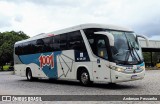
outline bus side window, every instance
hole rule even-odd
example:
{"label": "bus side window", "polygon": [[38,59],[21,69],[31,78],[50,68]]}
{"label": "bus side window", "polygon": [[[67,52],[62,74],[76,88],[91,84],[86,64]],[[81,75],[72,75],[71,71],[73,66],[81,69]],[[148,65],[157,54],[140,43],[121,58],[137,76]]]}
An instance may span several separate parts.
{"label": "bus side window", "polygon": [[23,53],[23,44],[19,44],[15,46],[15,54],[18,55],[22,55]]}
{"label": "bus side window", "polygon": [[53,45],[52,37],[48,37],[43,39],[44,43],[43,48],[43,52],[51,52],[52,50],[52,43]]}
{"label": "bus side window", "polygon": [[96,53],[95,40],[93,37],[89,37],[91,38],[87,40],[89,41],[92,51],[93,49],[93,53],[96,54]]}
{"label": "bus side window", "polygon": [[37,53],[36,46],[36,40],[33,40],[30,44],[30,48],[31,54]]}
{"label": "bus side window", "polygon": [[24,44],[23,42],[23,54],[29,54],[29,50],[30,52],[29,47],[29,42],[25,42]]}
{"label": "bus side window", "polygon": [[42,39],[38,39],[36,42],[36,49],[37,53],[42,53],[43,51],[44,41]]}
{"label": "bus side window", "polygon": [[54,36],[53,38],[52,51],[60,51],[60,35],[56,35],[58,36]]}
{"label": "bus side window", "polygon": [[106,43],[103,37],[102,39],[98,39],[97,46],[97,54],[98,56],[103,58],[108,59],[108,56],[106,47]]}
{"label": "bus side window", "polygon": [[63,50],[67,50],[68,49],[67,44],[67,34],[61,34],[60,37],[60,49]]}
{"label": "bus side window", "polygon": [[68,33],[69,34],[68,37],[68,46],[71,51],[73,48],[73,50],[77,50],[82,52],[86,52],[86,48],[81,34],[80,31],[76,31]]}

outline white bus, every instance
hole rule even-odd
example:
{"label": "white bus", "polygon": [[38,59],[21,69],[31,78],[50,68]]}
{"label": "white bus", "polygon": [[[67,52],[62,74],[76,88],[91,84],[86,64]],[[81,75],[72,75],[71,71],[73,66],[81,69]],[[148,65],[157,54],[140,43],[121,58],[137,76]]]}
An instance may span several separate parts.
{"label": "white bus", "polygon": [[45,34],[41,34],[28,39],[16,42],[14,46],[14,62],[15,74],[26,77],[30,81],[36,78],[47,78],[71,80],[79,80],[82,85],[88,85],[93,82],[97,82],[99,81],[109,83],[113,83],[143,79],[145,75],[145,66],[141,48],[139,44],[138,38],[139,36],[135,34],[132,30],[120,27],[108,25],[96,24],[84,24]]}

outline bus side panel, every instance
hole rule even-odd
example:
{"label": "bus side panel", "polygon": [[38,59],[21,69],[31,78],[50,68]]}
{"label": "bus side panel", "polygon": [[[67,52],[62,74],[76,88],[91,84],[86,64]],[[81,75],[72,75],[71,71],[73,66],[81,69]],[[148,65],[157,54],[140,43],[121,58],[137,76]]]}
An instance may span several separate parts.
{"label": "bus side panel", "polygon": [[101,59],[96,59],[100,62],[95,61],[97,62],[93,62],[93,71],[94,81],[111,82],[109,81],[111,81],[110,74],[111,72],[109,71],[111,71],[109,67],[109,62],[105,60]]}
{"label": "bus side panel", "polygon": [[14,64],[15,74],[15,75],[24,76],[25,76],[25,72],[24,71],[26,70],[24,70],[26,67],[26,65],[22,64],[16,64],[15,66]]}
{"label": "bus side panel", "polygon": [[63,79],[75,79],[76,78],[74,72],[74,68],[75,70],[74,65],[75,61],[74,58],[74,50],[66,50],[61,52],[63,53],[57,56],[57,60],[58,74],[58,78]]}
{"label": "bus side panel", "polygon": [[59,50],[58,52],[54,52],[40,53],[27,55],[23,55],[19,56],[19,58],[22,64],[26,65],[26,68],[23,68],[23,70],[27,70],[26,69],[28,66],[32,71],[33,78],[34,77],[43,77],[54,78],[58,78],[57,67],[57,55],[61,54],[61,53]]}
{"label": "bus side panel", "polygon": [[88,71],[90,75],[92,81],[93,77],[92,76],[92,61],[91,63],[87,52],[81,52],[74,50],[65,50],[67,51],[62,51],[62,55],[61,53],[58,57],[57,55],[58,64],[57,62],[58,66],[58,78],[63,79],[72,79],[76,80],[77,78],[77,69],[80,67],[85,67]]}
{"label": "bus side panel", "polygon": [[22,63],[18,55],[14,55],[14,70],[15,68],[14,72],[15,70],[15,75],[24,76],[25,73],[24,72],[25,68],[26,70],[26,65]]}
{"label": "bus side panel", "polygon": [[[35,77],[47,78],[47,75],[43,72],[42,68],[41,70],[40,68],[37,64],[33,63],[28,64],[26,67],[29,67],[30,68],[32,72],[32,76]],[[25,71],[26,73],[26,70]]]}

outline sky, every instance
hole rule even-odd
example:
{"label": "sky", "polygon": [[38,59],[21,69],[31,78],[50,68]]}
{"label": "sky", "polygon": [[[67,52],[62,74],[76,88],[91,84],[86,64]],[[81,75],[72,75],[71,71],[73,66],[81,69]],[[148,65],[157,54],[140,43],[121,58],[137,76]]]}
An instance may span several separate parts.
{"label": "sky", "polygon": [[43,33],[48,33],[57,30],[77,25],[87,23],[91,23],[110,24],[129,28],[133,30],[138,34],[145,35],[150,39],[155,40],[160,40],[160,0],[0,0],[0,32],[9,31],[13,30],[16,31],[22,31],[31,37],[38,34]]}

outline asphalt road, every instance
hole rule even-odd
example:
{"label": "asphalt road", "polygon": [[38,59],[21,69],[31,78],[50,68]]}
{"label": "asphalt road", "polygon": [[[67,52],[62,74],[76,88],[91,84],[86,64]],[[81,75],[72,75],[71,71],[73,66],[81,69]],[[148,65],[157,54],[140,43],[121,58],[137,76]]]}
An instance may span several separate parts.
{"label": "asphalt road", "polygon": [[159,95],[160,93],[160,70],[148,70],[150,71],[146,71],[145,79],[141,80],[127,82],[119,83],[115,85],[106,84],[98,83],[92,85],[94,86],[88,87],[81,86],[79,82],[69,81],[61,81],[63,80],[55,81],[51,81],[44,79],[32,82],[27,81],[25,77],[15,76],[17,75],[11,75],[11,73],[5,72],[0,72],[0,95]]}
{"label": "asphalt road", "polygon": [[0,72],[0,89],[1,89],[0,93],[1,95],[5,94],[24,95],[24,94],[29,95],[78,95],[76,94],[81,95],[132,95],[130,94],[137,95],[147,95],[160,94],[160,70],[148,70],[150,71],[146,71],[145,79],[141,80],[126,82],[116,84],[118,85],[101,84],[102,83],[93,84],[93,86],[89,87],[87,87],[81,86],[79,82],[69,81],[61,81],[63,80],[55,81],[50,81],[46,79],[42,79],[37,81],[31,82],[27,81],[25,77],[15,76],[17,75],[11,75],[10,72]]}

